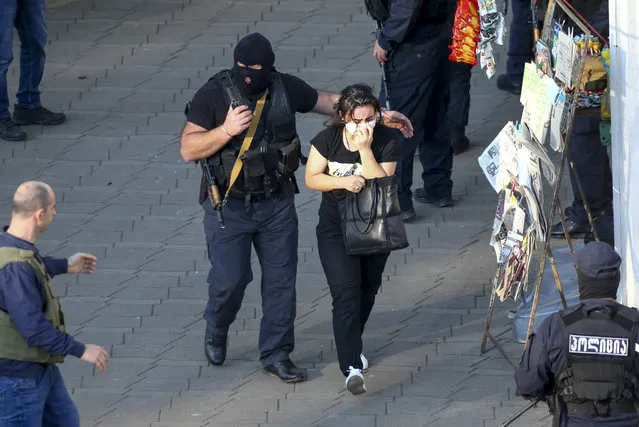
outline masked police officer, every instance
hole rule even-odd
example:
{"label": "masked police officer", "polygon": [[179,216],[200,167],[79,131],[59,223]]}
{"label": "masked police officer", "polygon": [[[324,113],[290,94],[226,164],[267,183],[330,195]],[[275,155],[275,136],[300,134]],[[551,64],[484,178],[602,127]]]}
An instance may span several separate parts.
{"label": "masked police officer", "polygon": [[516,371],[517,395],[529,398],[550,396],[555,404],[556,426],[585,426],[604,425],[613,427],[636,426],[638,418],[636,385],[637,365],[636,349],[639,312],[615,302],[620,279],[619,268],[621,261],[619,255],[607,243],[591,242],[575,255],[578,269],[578,282],[581,304],[553,314],[544,320],[530,340],[519,367]]}
{"label": "masked police officer", "polygon": [[[411,138],[402,138],[403,160],[397,163],[396,174],[398,181],[398,196],[403,219],[410,220],[415,216],[412,200],[422,203],[430,203],[438,207],[452,206],[452,182],[451,178],[453,157],[447,118],[450,73],[448,56],[450,52],[449,47],[452,35],[452,20],[457,4],[456,0],[394,0],[389,2],[388,16],[376,37],[373,54],[376,60],[385,67],[386,87],[381,87],[380,100],[389,99],[392,108],[406,114],[415,128],[415,136]],[[412,192],[413,176],[413,160],[417,149],[423,169],[422,178],[424,184]]]}
{"label": "masked police officer", "polygon": [[[274,67],[275,56],[269,41],[259,33],[252,33],[240,40],[234,51],[234,66],[215,75],[196,93],[187,112],[187,120],[181,139],[181,155],[185,161],[206,160],[225,200],[222,207],[224,226],[220,225],[212,205],[207,202],[207,183],[203,177],[200,196],[205,212],[204,223],[208,254],[212,267],[208,276],[209,298],[204,314],[207,324],[205,339],[205,354],[212,365],[222,365],[226,357],[228,330],[240,308],[246,287],[253,279],[251,267],[251,245],[255,247],[261,267],[262,318],[259,337],[260,359],[266,373],[287,382],[297,382],[306,380],[306,372],[296,367],[288,356],[294,349],[294,321],[296,313],[296,278],[298,239],[298,222],[294,202],[296,186],[293,174],[299,165],[300,142],[296,132],[295,112],[314,112],[331,115],[339,95],[316,90],[297,77],[277,72]],[[398,129],[409,136],[412,131],[410,122],[398,112],[386,111],[382,123]]]}

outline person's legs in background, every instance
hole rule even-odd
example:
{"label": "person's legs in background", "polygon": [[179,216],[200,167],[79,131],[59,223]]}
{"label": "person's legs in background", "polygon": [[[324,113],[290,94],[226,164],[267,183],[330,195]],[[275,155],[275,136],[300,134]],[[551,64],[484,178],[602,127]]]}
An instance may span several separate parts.
{"label": "person's legs in background", "polygon": [[432,54],[433,42],[428,42],[421,45],[412,45],[400,44],[385,66],[387,79],[386,87],[382,85],[379,98],[384,105],[388,93],[391,109],[401,112],[410,119],[414,129],[413,137],[407,139],[401,133],[397,132],[402,148],[403,159],[397,163],[395,174],[397,178],[398,196],[402,217],[405,222],[412,219],[416,216],[412,201],[413,167],[416,149],[425,138],[423,126],[426,112],[426,100],[430,98],[430,94],[434,86],[434,75],[436,71]]}
{"label": "person's legs in background", "polygon": [[450,83],[450,97],[448,107],[448,120],[450,128],[450,137],[451,145],[455,154],[459,154],[465,151],[469,148],[469,141],[465,131],[468,124],[470,104],[471,77],[472,65],[468,64],[451,61],[450,68],[451,72]]}
{"label": "person's legs in background", "polygon": [[12,120],[9,110],[9,104],[7,78],[7,73],[10,66],[13,61],[13,38],[14,26],[17,10],[17,4],[18,0],[3,0],[0,10],[0,138],[10,141],[20,141],[26,139],[26,133],[19,128]]}
{"label": "person's legs in background", "polygon": [[426,112],[422,128],[424,129],[424,138],[419,144],[419,155],[423,170],[422,177],[424,187],[414,190],[414,200],[420,203],[428,203],[441,208],[453,205],[452,192],[453,183],[451,179],[453,164],[453,150],[450,143],[447,113],[450,96],[450,70],[451,62],[447,56],[448,48],[444,38],[437,40],[432,50],[432,60],[435,64],[435,71],[425,83],[432,88],[423,92],[430,94],[425,100]]}
{"label": "person's legs in background", "polygon": [[[601,227],[602,234],[610,234],[612,215],[612,178],[607,150],[601,143],[599,131],[600,117],[582,116],[575,115],[572,136],[570,143],[570,159],[572,160],[587,202],[598,231]],[[574,200],[571,206],[565,209],[568,232],[571,237],[582,237],[590,230],[590,226],[577,181],[571,168],[569,168]],[[555,238],[565,238],[562,223],[556,223],[551,230],[551,236]]]}
{"label": "person's legs in background", "polygon": [[511,0],[512,14],[512,21],[510,27],[510,33],[507,56],[506,73],[500,74],[497,78],[497,87],[502,90],[517,94],[521,92],[525,64],[533,59],[533,32],[531,2],[530,0]]}
{"label": "person's legs in background", "polygon": [[64,122],[66,118],[63,113],[55,113],[41,106],[39,88],[44,70],[46,57],[45,50],[48,33],[45,17],[45,0],[18,0],[18,6],[15,21],[15,26],[20,38],[20,81],[17,96],[18,101],[14,109],[13,120],[18,125],[38,124],[43,125],[58,125]]}

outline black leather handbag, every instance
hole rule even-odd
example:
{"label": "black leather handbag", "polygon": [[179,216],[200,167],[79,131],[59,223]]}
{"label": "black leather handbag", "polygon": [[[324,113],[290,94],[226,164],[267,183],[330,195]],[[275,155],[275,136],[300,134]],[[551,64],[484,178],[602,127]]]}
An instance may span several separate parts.
{"label": "black leather handbag", "polygon": [[396,176],[377,178],[366,181],[365,187],[358,193],[347,192],[346,197],[340,204],[343,238],[347,252],[351,255],[366,255],[390,252],[396,250],[405,248],[409,246],[408,240],[401,214],[397,193]]}

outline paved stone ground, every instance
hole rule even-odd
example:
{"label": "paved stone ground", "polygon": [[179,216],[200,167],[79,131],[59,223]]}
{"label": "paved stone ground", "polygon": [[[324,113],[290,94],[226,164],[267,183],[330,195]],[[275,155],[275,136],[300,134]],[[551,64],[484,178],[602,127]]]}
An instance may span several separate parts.
{"label": "paved stone ground", "polygon": [[[338,90],[350,83],[365,81],[377,86],[381,74],[371,55],[373,25],[363,12],[363,2],[292,0],[166,0],[158,1],[126,0],[95,1],[81,0],[47,10],[50,40],[42,97],[47,106],[68,112],[69,123],[55,128],[30,127],[26,143],[0,143],[2,219],[9,221],[10,199],[17,183],[33,178],[51,183],[58,195],[58,216],[52,229],[38,241],[43,251],[67,256],[80,249],[99,256],[98,270],[91,276],[59,277],[56,281],[72,331],[81,341],[105,345],[113,356],[105,374],[80,361],[70,358],[61,368],[81,412],[84,426],[211,426],[264,427],[357,425],[367,427],[498,425],[527,403],[515,396],[511,369],[495,349],[482,356],[479,350],[495,258],[487,240],[496,200],[475,159],[508,119],[517,119],[521,111],[517,99],[498,92],[479,70],[474,70],[470,132],[473,150],[455,158],[455,207],[445,210],[416,205],[420,219],[408,225],[411,247],[391,255],[384,277],[384,284],[365,336],[365,353],[372,363],[367,379],[369,393],[356,398],[347,393],[337,366],[331,326],[331,303],[317,253],[314,233],[319,194],[304,189],[297,199],[301,229],[295,362],[309,369],[310,382],[287,386],[261,374],[256,346],[260,319],[259,266],[254,262],[255,281],[249,287],[240,315],[232,328],[228,361],[222,368],[207,366],[202,347],[204,324],[201,318],[207,295],[205,279],[208,267],[202,233],[202,212],[196,201],[200,169],[179,159],[177,137],[182,128],[184,103],[215,71],[232,64],[232,50],[239,37],[258,30],[270,38],[276,48],[278,69],[296,74],[320,89]],[[299,118],[300,134],[306,142],[321,128],[322,118],[311,114]],[[550,425],[544,410],[531,410],[516,425]],[[508,304],[498,306],[493,331],[505,332]],[[523,346],[508,342],[509,332],[503,333],[507,349],[517,361]],[[17,60],[9,72],[10,88],[15,89],[18,77]],[[505,61],[502,48],[497,59],[502,69]]]}

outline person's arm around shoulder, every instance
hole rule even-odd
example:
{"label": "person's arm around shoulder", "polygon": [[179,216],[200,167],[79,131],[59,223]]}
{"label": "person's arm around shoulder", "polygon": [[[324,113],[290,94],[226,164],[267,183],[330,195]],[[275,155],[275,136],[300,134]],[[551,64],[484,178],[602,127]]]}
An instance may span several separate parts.
{"label": "person's arm around shoulder", "polygon": [[553,313],[542,322],[536,331],[531,334],[528,347],[524,351],[519,367],[515,370],[516,391],[516,395],[527,398],[540,397],[544,395],[554,387],[552,369],[549,354],[554,345],[551,341],[555,328],[559,327],[560,320],[557,313]]}
{"label": "person's arm around shoulder", "polygon": [[204,86],[194,96],[187,116],[187,120],[181,136],[180,145],[180,153],[184,161],[196,161],[213,155],[226,145],[233,137],[241,134],[249,127],[252,116],[251,110],[245,105],[234,108],[229,106],[224,123],[219,126],[215,127],[214,96],[219,96]]}
{"label": "person's arm around shoulder", "polygon": [[327,130],[319,134],[313,139],[305,170],[305,182],[308,188],[319,191],[325,192],[342,189],[354,192],[359,192],[365,183],[365,179],[359,176],[353,175],[345,177],[338,177],[332,176],[326,173],[328,162],[326,157],[329,135]]}

